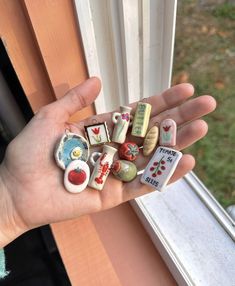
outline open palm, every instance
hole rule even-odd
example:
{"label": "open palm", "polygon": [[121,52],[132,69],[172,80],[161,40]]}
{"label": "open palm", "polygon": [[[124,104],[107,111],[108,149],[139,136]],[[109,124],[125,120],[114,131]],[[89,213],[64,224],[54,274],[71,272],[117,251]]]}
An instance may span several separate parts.
{"label": "open palm", "polygon": [[[91,124],[91,119],[87,119],[79,124],[68,124],[67,121],[72,114],[90,104],[94,101],[100,90],[100,83],[98,79],[92,78],[69,92],[61,99],[42,108],[19,135],[9,145],[1,168],[3,179],[6,189],[7,204],[10,211],[9,215],[16,224],[28,229],[41,225],[67,219],[113,207],[123,202],[151,191],[149,187],[140,183],[138,177],[130,183],[123,183],[110,175],[105,184],[103,191],[99,191],[89,188],[78,194],[72,194],[66,191],[63,185],[63,171],[56,165],[53,154],[55,145],[62,135],[67,127],[73,132],[84,136],[83,125]],[[159,96],[154,96],[145,101],[152,105],[152,110],[150,126],[166,118],[173,118],[179,126],[176,149],[180,150],[189,146],[204,136],[207,131],[207,124],[200,117],[212,111],[215,107],[215,100],[209,96],[203,96],[186,101],[193,93],[193,87],[188,84],[182,84],[169,89]],[[181,177],[194,167],[194,157],[184,154],[171,180],[173,182]],[[112,112],[95,116],[99,122],[107,121],[109,127],[112,127],[111,117]],[[151,158],[140,155],[136,162],[137,168],[142,169]],[[141,139],[134,138],[128,138],[141,145]],[[134,112],[136,103],[132,105]]]}

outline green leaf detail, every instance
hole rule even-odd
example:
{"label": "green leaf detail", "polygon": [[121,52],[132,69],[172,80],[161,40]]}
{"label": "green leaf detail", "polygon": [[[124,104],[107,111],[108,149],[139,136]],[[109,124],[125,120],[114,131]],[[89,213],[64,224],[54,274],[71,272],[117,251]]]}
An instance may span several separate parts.
{"label": "green leaf detail", "polygon": [[166,142],[167,140],[167,142],[171,140],[171,133],[163,133],[163,137]]}
{"label": "green leaf detail", "polygon": [[134,146],[130,144],[127,145],[129,149],[127,153],[129,155],[135,156],[138,155],[139,151],[138,152],[138,147],[136,146]]}

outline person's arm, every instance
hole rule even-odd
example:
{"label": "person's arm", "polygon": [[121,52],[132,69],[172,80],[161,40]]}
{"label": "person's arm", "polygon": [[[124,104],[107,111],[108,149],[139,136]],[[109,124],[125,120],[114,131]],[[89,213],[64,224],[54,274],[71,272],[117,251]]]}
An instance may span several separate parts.
{"label": "person's arm", "polygon": [[[4,248],[4,247],[27,230],[25,227],[24,229],[20,227],[17,221],[16,210],[13,205],[12,198],[11,193],[12,195],[12,191],[7,188],[7,183],[6,185],[5,181],[8,175],[3,176],[3,173],[7,174],[7,170],[5,170],[6,168],[1,163],[0,168],[0,249]],[[12,182],[12,179],[8,179],[11,180]]]}
{"label": "person's arm", "polygon": [[[0,248],[0,279],[4,278],[7,274],[5,264],[5,260],[4,249],[2,248]],[[3,189],[3,185],[1,179],[0,180],[0,195],[2,195]],[[1,196],[0,199],[1,201]],[[1,231],[0,234],[1,236]],[[0,240],[1,242],[1,238]]]}
{"label": "person's arm", "polygon": [[[0,164],[0,279],[2,279],[6,277],[9,273],[10,272],[6,270],[6,263],[4,249],[3,247],[7,245],[10,241],[14,240],[17,236],[13,234],[11,230],[11,228],[8,222],[8,216],[9,212],[7,210],[8,200],[5,198],[9,198],[7,190],[5,184],[4,184],[2,179],[1,172],[2,167]],[[10,233],[12,233],[11,237]]]}
{"label": "person's arm", "polygon": [[0,279],[1,279],[7,276],[8,272],[6,270],[5,264],[5,260],[4,249],[0,249]]}

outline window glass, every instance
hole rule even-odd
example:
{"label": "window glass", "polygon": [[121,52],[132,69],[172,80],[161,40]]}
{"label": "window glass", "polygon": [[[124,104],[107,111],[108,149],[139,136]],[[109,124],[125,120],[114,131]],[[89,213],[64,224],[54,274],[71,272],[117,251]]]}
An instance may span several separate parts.
{"label": "window glass", "polygon": [[209,130],[208,134],[205,138],[186,150],[186,152],[190,152],[196,157],[197,163],[195,168],[195,172],[224,207],[235,204],[235,93],[235,1],[211,0],[178,0],[178,7],[176,29],[176,36],[173,75],[173,84],[185,82],[191,82],[195,87],[195,95],[210,94],[214,96],[217,101],[218,106],[215,112],[205,118],[209,126]]}

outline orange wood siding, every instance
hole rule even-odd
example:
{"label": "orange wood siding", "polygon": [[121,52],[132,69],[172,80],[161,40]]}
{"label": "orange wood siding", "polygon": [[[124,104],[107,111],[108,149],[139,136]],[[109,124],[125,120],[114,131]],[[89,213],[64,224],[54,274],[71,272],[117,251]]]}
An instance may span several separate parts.
{"label": "orange wood siding", "polygon": [[122,286],[168,286],[177,285],[161,257],[149,237],[129,203],[126,203],[107,211],[91,215],[92,221],[94,224],[98,235],[103,244],[104,247]]}
{"label": "orange wood siding", "polygon": [[[88,77],[81,40],[74,11],[73,0],[0,0],[0,35],[4,39],[9,55],[29,101],[35,113],[42,106],[51,102],[62,96],[71,88],[82,82]],[[72,285],[91,286],[113,286],[125,285],[150,286],[170,286],[176,284],[169,271],[139,221],[129,204],[124,204],[111,210],[61,223],[51,224],[52,230]],[[94,107],[90,106],[72,116],[71,121],[77,121],[94,114]]]}
{"label": "orange wood siding", "polygon": [[103,285],[112,286],[120,286],[121,284],[103,244],[97,232],[94,224],[90,216],[84,216],[78,219],[52,225],[53,232],[56,234],[56,240],[68,272],[72,285],[93,286]]}
{"label": "orange wood siding", "polygon": [[55,99],[53,90],[52,90],[44,68],[40,58],[36,44],[32,39],[32,34],[21,5],[21,1],[11,0],[0,0],[0,35],[5,44],[13,65],[24,90],[32,107],[35,112],[42,106],[51,102]]}
{"label": "orange wood siding", "polygon": [[[88,76],[84,59],[82,47],[80,44],[80,40],[78,28],[73,8],[73,2],[68,0],[49,1],[47,0],[23,0],[25,7],[25,11],[28,15],[32,30],[34,34],[45,67],[56,97],[59,98],[64,95],[67,91],[85,80]],[[89,106],[73,116],[72,121],[77,121],[89,115],[94,113],[93,107]]]}

